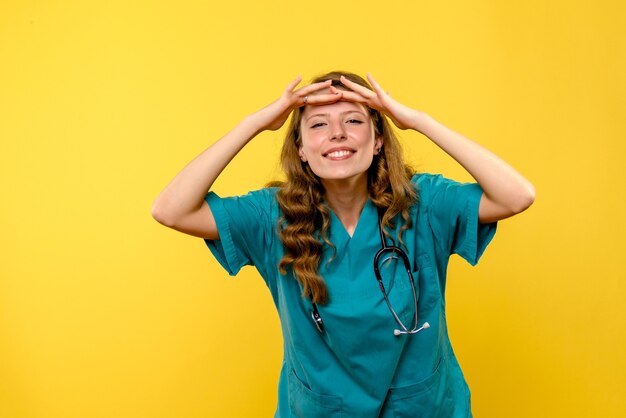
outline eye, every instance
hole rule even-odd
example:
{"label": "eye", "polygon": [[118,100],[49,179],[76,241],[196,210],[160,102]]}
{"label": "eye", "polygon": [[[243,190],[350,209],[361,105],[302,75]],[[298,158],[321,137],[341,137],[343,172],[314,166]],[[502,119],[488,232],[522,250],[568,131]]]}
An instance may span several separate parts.
{"label": "eye", "polygon": [[352,124],[362,124],[363,122],[361,120],[357,119],[351,119],[347,121],[347,123]]}
{"label": "eye", "polygon": [[323,122],[316,122],[318,123],[314,123],[311,127],[312,128],[318,128],[323,126],[326,124]]}

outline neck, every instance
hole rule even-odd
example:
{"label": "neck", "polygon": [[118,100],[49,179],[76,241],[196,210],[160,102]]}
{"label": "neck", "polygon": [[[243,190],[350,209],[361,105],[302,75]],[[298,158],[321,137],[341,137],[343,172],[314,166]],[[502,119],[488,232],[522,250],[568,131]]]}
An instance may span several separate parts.
{"label": "neck", "polygon": [[362,180],[347,180],[328,182],[324,182],[325,192],[325,199],[328,205],[339,219],[350,236],[352,236],[357,225],[363,208],[368,198],[367,185],[367,181],[364,177]]}

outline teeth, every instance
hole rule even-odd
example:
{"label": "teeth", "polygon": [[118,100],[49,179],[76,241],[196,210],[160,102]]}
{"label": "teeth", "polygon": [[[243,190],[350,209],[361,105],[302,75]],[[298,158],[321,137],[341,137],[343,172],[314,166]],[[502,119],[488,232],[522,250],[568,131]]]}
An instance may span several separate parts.
{"label": "teeth", "polygon": [[341,150],[339,151],[335,151],[327,154],[327,157],[334,158],[339,158],[347,156],[353,153],[350,151],[345,150]]}

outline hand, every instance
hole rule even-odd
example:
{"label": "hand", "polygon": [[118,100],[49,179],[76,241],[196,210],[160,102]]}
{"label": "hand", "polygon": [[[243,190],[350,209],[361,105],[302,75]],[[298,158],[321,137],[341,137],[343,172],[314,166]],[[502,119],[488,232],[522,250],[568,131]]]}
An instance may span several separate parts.
{"label": "hand", "polygon": [[353,90],[351,91],[342,91],[332,87],[330,92],[341,91],[343,101],[350,101],[360,103],[377,110],[380,111],[390,118],[397,127],[404,130],[409,128],[416,129],[416,122],[419,116],[419,112],[400,103],[394,99],[376,82],[372,76],[368,72],[367,77],[374,90],[369,89],[351,81],[342,76],[340,81],[346,86]]}
{"label": "hand", "polygon": [[256,119],[260,127],[260,131],[265,130],[277,130],[282,127],[292,111],[297,108],[306,105],[321,105],[334,103],[342,99],[342,92],[337,93],[333,92],[323,93],[322,90],[327,89],[331,86],[331,80],[312,84],[294,90],[301,81],[301,77],[298,77],[288,85],[279,99],[250,116]]}

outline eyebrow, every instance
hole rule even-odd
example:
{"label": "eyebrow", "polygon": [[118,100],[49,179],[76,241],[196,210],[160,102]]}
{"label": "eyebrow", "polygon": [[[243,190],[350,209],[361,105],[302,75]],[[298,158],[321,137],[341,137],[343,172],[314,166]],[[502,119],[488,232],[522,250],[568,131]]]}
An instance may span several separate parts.
{"label": "eyebrow", "polygon": [[[340,115],[344,115],[352,113],[358,113],[365,117],[366,115],[362,111],[358,110],[346,110],[348,111],[341,112]],[[317,116],[321,116],[324,117],[329,116],[329,113],[318,113],[311,115],[305,119],[308,121],[312,118]]]}

